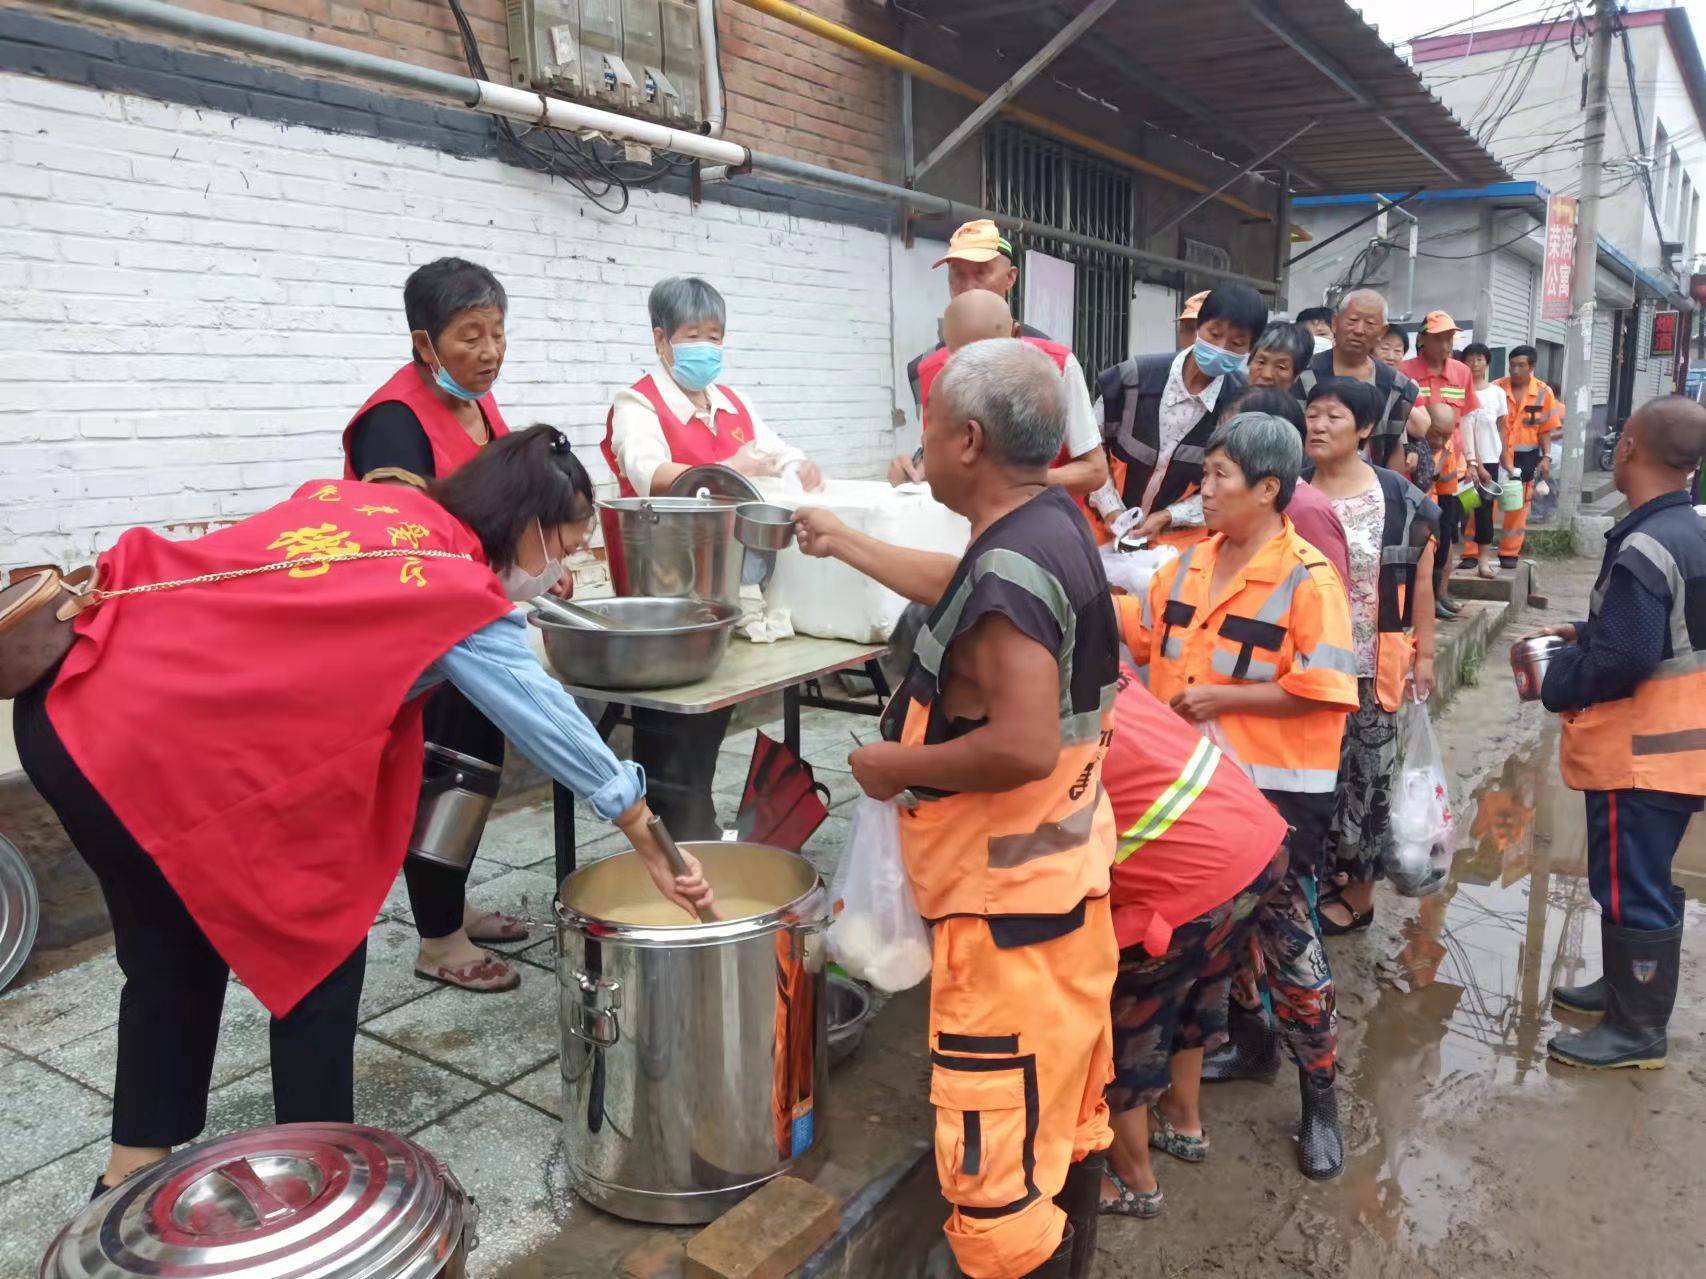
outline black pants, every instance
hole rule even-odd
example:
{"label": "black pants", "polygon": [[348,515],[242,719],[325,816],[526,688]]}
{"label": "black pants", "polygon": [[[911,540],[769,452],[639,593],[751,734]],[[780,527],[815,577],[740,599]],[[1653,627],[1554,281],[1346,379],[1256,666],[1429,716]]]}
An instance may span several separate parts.
{"label": "black pants", "polygon": [[[126,1146],[167,1147],[194,1140],[205,1127],[208,1095],[229,970],[150,856],[140,847],[68,755],[43,708],[52,675],[16,700],[13,726],[20,758],[30,779],[56,813],[77,850],[97,876],[112,920],[117,960],[125,978],[120,1000],[111,1140]],[[365,940],[284,1017],[271,1019],[270,1040],[275,1119],[279,1122],[353,1122],[353,1050],[365,961]]]}
{"label": "black pants", "polygon": [[1452,548],[1457,541],[1463,514],[1460,502],[1456,495],[1444,495],[1437,499],[1440,510],[1439,531],[1439,540],[1433,564],[1433,586],[1436,600],[1440,598],[1446,578],[1452,566],[1451,554]]}
{"label": "black pants", "polygon": [[[505,758],[505,740],[502,732],[448,681],[433,694],[424,711],[423,722],[426,741],[486,761],[501,768]],[[444,938],[463,926],[468,868],[451,867],[411,856],[404,861],[404,876],[418,935],[424,939]]]}
{"label": "black pants", "polygon": [[635,708],[633,715],[633,759],[645,769],[648,805],[678,840],[718,840],[723,829],[715,811],[712,790],[717,757],[733,714],[732,708],[704,714],[686,715]]}
{"label": "black pants", "polygon": [[[1473,513],[1475,541],[1483,551],[1489,550],[1496,551],[1496,522],[1495,517],[1498,506],[1498,498],[1488,499],[1484,498]],[[1495,486],[1500,480],[1500,465],[1496,463],[1485,463],[1485,468]]]}

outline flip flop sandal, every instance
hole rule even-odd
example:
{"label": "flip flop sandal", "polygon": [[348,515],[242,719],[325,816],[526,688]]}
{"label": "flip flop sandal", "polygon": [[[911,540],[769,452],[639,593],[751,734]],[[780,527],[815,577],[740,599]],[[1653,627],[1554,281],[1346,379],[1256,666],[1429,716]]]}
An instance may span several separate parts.
{"label": "flip flop sandal", "polygon": [[1149,1192],[1138,1192],[1131,1189],[1110,1166],[1106,1172],[1116,1191],[1116,1199],[1099,1201],[1099,1212],[1103,1215],[1126,1216],[1143,1219],[1149,1219],[1158,1216],[1163,1207],[1164,1195],[1159,1187]]}
{"label": "flip flop sandal", "polygon": [[1159,1130],[1150,1133],[1149,1146],[1164,1152],[1179,1160],[1190,1163],[1201,1163],[1206,1159],[1209,1149],[1209,1141],[1205,1133],[1199,1136],[1190,1136],[1178,1132],[1156,1107],[1150,1107],[1150,1113]]}
{"label": "flip flop sandal", "polygon": [[485,958],[466,965],[426,967],[416,966],[415,975],[420,979],[475,993],[503,993],[517,988],[521,982],[521,974],[515,967],[496,956],[488,954]]}
{"label": "flip flop sandal", "polygon": [[521,920],[499,911],[485,912],[485,918],[478,931],[468,929],[469,940],[481,944],[515,944],[529,939],[531,931],[528,925]]}

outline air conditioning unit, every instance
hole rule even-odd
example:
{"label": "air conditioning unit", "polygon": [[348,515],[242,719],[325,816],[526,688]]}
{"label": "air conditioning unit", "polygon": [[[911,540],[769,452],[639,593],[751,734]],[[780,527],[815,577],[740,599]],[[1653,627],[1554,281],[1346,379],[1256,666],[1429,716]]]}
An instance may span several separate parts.
{"label": "air conditioning unit", "polygon": [[679,128],[694,128],[702,119],[697,8],[680,0],[506,0],[512,84],[625,114],[654,119]]}

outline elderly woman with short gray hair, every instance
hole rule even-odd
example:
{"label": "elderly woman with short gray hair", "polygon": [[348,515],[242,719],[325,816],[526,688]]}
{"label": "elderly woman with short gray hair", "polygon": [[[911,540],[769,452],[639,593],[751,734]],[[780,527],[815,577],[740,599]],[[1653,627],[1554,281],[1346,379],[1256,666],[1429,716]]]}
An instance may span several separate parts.
{"label": "elderly woman with short gray hair", "polygon": [[[405,281],[403,299],[412,357],[361,406],[344,431],[345,477],[424,486],[446,478],[509,430],[491,393],[506,354],[507,294],[498,279],[485,266],[448,256],[418,267]],[[420,978],[480,993],[507,991],[520,985],[521,970],[483,944],[516,944],[529,938],[524,923],[500,912],[479,910],[466,902],[467,871],[412,857],[405,860],[404,875],[420,943],[415,969]],[[505,756],[505,735],[448,681],[431,695],[424,713],[426,741],[501,767]]]}
{"label": "elderly woman with short gray hair", "polygon": [[[1256,912],[1256,930],[1273,997],[1279,1035],[1299,1069],[1302,1104],[1298,1155],[1301,1172],[1314,1179],[1338,1176],[1345,1158],[1335,1094],[1336,1058],[1333,987],[1312,904],[1325,861],[1346,715],[1359,706],[1349,604],[1337,571],[1300,535],[1284,512],[1300,480],[1304,452],[1296,428],[1281,416],[1246,412],[1221,425],[1204,446],[1203,511],[1212,536],[1156,572],[1147,601],[1121,601],[1122,630],[1135,660],[1149,664],[1149,689],[1232,757],[1289,824],[1288,863],[1281,888]],[[1197,1102],[1203,1061],[1199,1054],[1176,1069],[1172,1091],[1158,1103],[1154,1144],[1181,1159],[1200,1160],[1208,1150]],[[1273,1033],[1245,999],[1228,1027],[1244,1074],[1271,1074],[1278,1065]]]}
{"label": "elderly woman with short gray hair", "polygon": [[607,416],[603,453],[625,496],[668,494],[674,481],[695,465],[722,463],[750,477],[777,476],[792,471],[807,490],[822,488],[821,470],[799,449],[786,443],[764,423],[747,397],[722,382],[727,314],[726,301],[712,285],[698,277],[671,277],[654,285],[647,304],[657,364],[630,387],[617,393]]}

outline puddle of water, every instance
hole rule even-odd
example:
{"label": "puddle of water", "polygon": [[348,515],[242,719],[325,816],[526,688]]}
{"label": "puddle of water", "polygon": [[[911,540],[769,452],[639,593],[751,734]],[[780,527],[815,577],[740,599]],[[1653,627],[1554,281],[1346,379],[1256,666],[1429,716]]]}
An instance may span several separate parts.
{"label": "puddle of water", "polygon": [[[1378,960],[1379,990],[1357,1055],[1351,1140],[1356,1148],[1346,1179],[1362,1225],[1388,1242],[1430,1249],[1473,1224],[1475,1192],[1501,1173],[1469,1151],[1453,1151],[1438,1140],[1439,1129],[1497,1093],[1520,1088],[1534,1103],[1580,1085],[1581,1076],[1547,1064],[1546,1042],[1561,1025],[1551,1014],[1551,987],[1585,980],[1600,972],[1599,915],[1588,889],[1583,797],[1564,786],[1558,772],[1555,726],[1536,745],[1514,756],[1459,809],[1459,845],[1446,889],[1407,908],[1399,944]],[[1690,896],[1689,925],[1706,922],[1706,820],[1695,820],[1678,854],[1675,878]]]}

